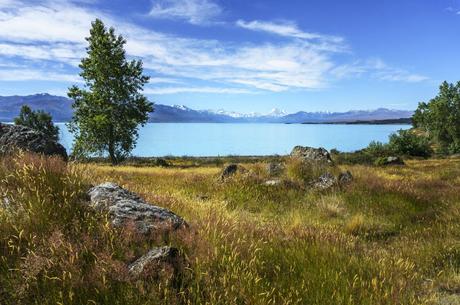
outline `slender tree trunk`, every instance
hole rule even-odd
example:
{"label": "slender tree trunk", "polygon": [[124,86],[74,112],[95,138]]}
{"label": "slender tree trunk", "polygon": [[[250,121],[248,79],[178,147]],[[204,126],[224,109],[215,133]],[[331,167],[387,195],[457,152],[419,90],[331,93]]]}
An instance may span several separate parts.
{"label": "slender tree trunk", "polygon": [[112,165],[116,165],[118,162],[115,152],[115,144],[113,140],[114,137],[113,132],[113,126],[110,126],[109,135],[109,142],[108,149],[110,160]]}
{"label": "slender tree trunk", "polygon": [[113,142],[110,142],[109,147],[109,154],[110,160],[112,165],[116,165],[118,162],[118,161],[115,154],[114,149],[114,147]]}

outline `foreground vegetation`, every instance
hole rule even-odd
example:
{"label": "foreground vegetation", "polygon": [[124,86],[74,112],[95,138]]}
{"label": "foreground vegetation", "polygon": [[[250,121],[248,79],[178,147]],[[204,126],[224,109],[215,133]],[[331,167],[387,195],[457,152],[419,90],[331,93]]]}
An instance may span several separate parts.
{"label": "foreground vegetation", "polygon": [[[248,159],[244,166],[249,170],[223,182],[217,177],[222,168],[211,163],[192,167],[183,166],[193,159],[170,159],[171,167],[122,166],[114,167],[103,164],[66,164],[57,159],[22,154],[0,160],[1,202],[0,209],[0,304],[455,304],[460,288],[460,159],[419,160],[407,161],[407,166],[381,167],[358,165],[343,165],[340,170],[350,169],[354,176],[353,184],[326,191],[313,190],[305,186],[291,169],[280,185],[268,186],[261,183],[268,178],[264,160]],[[130,232],[111,228],[105,215],[86,209],[81,203],[89,186],[103,181],[114,181],[139,194],[149,201],[172,210],[186,219],[191,226],[191,230],[173,236],[142,239]],[[127,273],[125,262],[131,261],[153,245],[170,244],[178,247],[187,259],[179,281],[172,279],[171,272],[165,269],[146,279],[134,280]]]}

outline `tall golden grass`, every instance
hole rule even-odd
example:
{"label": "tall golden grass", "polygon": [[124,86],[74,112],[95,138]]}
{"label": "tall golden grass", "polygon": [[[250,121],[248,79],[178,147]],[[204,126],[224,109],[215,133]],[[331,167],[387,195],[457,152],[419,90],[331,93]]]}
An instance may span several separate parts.
{"label": "tall golden grass", "polygon": [[[66,164],[57,159],[27,154],[21,154],[0,160],[0,304],[373,304],[432,304],[444,297],[454,298],[459,288],[458,273],[460,266],[460,160],[409,161],[407,167],[381,168],[355,165],[349,167],[356,179],[350,186],[326,191],[313,190],[303,184],[311,174],[311,170],[304,175],[289,163],[287,174],[280,178],[291,182],[273,186],[264,185],[263,181],[268,178],[264,165],[253,161],[245,166],[250,170],[223,182],[218,179],[219,168],[211,165],[195,168],[117,167],[95,164]],[[86,192],[89,186],[105,181],[114,181],[139,194],[148,201],[172,210],[186,219],[191,226],[190,230],[166,239],[156,238],[141,238],[129,231],[111,228],[106,216],[85,208]],[[141,280],[130,278],[125,265],[153,246],[169,243],[179,248],[187,263],[178,282],[173,284],[170,270],[158,270],[156,276]]]}

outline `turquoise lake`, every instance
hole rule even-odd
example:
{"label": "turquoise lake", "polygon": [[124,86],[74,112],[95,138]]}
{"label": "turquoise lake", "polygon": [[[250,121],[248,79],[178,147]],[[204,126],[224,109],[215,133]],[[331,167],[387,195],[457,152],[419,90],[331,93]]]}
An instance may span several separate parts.
{"label": "turquoise lake", "polygon": [[[372,141],[387,142],[390,134],[400,129],[409,129],[410,125],[336,125],[276,124],[246,124],[200,123],[150,123],[140,129],[137,145],[132,155],[145,157],[156,156],[216,156],[239,155],[270,155],[277,154],[281,155],[288,154],[294,146],[299,145],[318,147],[329,149],[336,148],[342,151],[354,151],[365,147]],[[70,151],[73,139],[63,123],[60,123],[61,133],[61,143]]]}

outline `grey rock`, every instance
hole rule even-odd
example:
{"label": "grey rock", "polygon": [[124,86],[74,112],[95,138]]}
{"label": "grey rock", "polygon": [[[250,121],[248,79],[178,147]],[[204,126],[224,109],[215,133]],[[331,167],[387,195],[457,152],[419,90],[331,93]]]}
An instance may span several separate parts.
{"label": "grey rock", "polygon": [[147,234],[153,232],[165,230],[169,231],[178,229],[188,225],[181,217],[166,209],[148,203],[135,194],[121,187],[114,183],[107,182],[92,188],[89,191],[90,200],[89,204],[98,211],[107,211],[114,227],[122,227],[131,224],[133,224],[136,231],[143,234]]}
{"label": "grey rock", "polygon": [[281,163],[271,162],[267,164],[266,169],[269,176],[277,176],[281,175],[284,172],[285,168],[284,164]]}
{"label": "grey rock", "polygon": [[233,175],[237,172],[238,169],[238,165],[236,164],[231,164],[229,165],[228,165],[223,169],[221,174],[221,178],[224,179]]}
{"label": "grey rock", "polygon": [[237,164],[229,164],[223,169],[220,175],[221,180],[225,180],[225,179],[230,177],[236,174],[237,172],[242,173],[247,173],[248,171],[243,167]]}
{"label": "grey rock", "polygon": [[332,161],[331,157],[329,153],[326,149],[322,148],[305,147],[301,146],[297,146],[295,147],[294,147],[290,155],[291,157],[300,159],[307,162],[315,162],[332,163]]}
{"label": "grey rock", "polygon": [[264,185],[271,186],[277,186],[282,184],[283,182],[282,180],[278,179],[274,179],[272,180],[268,180],[264,182]]}
{"label": "grey rock", "polygon": [[339,174],[338,178],[338,182],[341,184],[347,184],[353,181],[353,177],[350,171],[346,171]]}
{"label": "grey rock", "polygon": [[314,182],[313,186],[318,189],[325,190],[337,185],[338,181],[336,177],[330,173],[328,172],[327,172],[323,174]]}
{"label": "grey rock", "polygon": [[390,156],[388,157],[380,158],[377,160],[377,164],[386,166],[389,165],[405,165],[404,160],[403,162],[402,158],[395,156]]}
{"label": "grey rock", "polygon": [[147,271],[153,271],[154,274],[158,272],[157,269],[163,266],[168,265],[173,268],[175,274],[179,272],[180,267],[180,263],[182,259],[179,253],[178,249],[172,247],[166,246],[154,248],[144,255],[139,258],[128,266],[128,270],[131,275],[137,277],[148,275],[150,273]]}
{"label": "grey rock", "polygon": [[25,126],[5,124],[0,124],[0,154],[8,154],[18,149],[50,156],[55,155],[59,156],[66,160],[69,158],[65,149],[62,145],[40,132]]}

